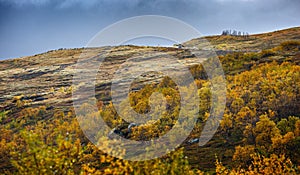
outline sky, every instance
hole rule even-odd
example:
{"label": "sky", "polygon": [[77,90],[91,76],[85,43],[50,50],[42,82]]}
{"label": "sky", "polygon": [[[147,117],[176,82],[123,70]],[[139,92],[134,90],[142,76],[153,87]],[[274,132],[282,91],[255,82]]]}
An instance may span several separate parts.
{"label": "sky", "polygon": [[[273,31],[291,27],[300,26],[300,0],[81,0],[0,0],[0,60],[32,55],[60,48],[77,48],[84,47],[93,36],[106,27],[120,20],[131,17],[142,15],[161,15],[179,19],[194,27],[204,35],[215,35],[219,34],[226,29],[233,29],[250,33],[251,34]],[[157,43],[163,45],[170,42],[159,39],[157,40],[150,39],[149,43]],[[137,43],[144,43],[139,40]]]}

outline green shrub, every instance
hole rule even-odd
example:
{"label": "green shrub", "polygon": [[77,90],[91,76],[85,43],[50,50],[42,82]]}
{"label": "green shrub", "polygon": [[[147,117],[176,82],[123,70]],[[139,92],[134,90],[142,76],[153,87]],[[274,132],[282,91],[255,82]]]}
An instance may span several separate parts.
{"label": "green shrub", "polygon": [[270,57],[270,56],[274,56],[277,54],[272,50],[262,50],[260,54],[261,58]]}
{"label": "green shrub", "polygon": [[288,41],[281,43],[281,45],[280,45],[282,49],[282,50],[289,51],[294,50],[298,50],[299,52],[300,46],[300,41]]}

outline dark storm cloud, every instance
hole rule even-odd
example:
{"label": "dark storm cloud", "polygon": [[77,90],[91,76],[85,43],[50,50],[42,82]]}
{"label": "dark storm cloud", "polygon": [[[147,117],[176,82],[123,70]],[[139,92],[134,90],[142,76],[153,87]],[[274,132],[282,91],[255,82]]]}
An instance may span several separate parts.
{"label": "dark storm cloud", "polygon": [[88,0],[0,0],[0,59],[3,58],[23,56],[58,48],[63,47],[69,48],[74,47],[81,47],[85,45],[93,35],[108,25],[122,19],[138,15],[146,15],[151,14],[168,16],[177,18],[195,27],[202,33],[206,35],[211,34],[218,34],[225,29],[234,29],[254,33],[269,31],[300,25],[300,0],[213,0],[209,1],[205,0]]}

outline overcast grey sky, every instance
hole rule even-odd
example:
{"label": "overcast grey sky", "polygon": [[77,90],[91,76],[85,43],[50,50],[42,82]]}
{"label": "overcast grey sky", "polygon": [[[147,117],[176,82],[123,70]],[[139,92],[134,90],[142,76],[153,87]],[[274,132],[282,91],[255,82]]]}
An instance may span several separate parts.
{"label": "overcast grey sky", "polygon": [[162,15],[177,18],[193,26],[197,29],[204,35],[210,35],[219,34],[225,29],[234,29],[252,33],[258,33],[277,30],[296,26],[300,26],[300,0],[192,0],[84,0],[0,0],[0,59],[11,58],[36,54],[50,50],[61,48],[66,48],[83,47],[98,32],[105,27],[118,21],[126,18],[141,15]]}

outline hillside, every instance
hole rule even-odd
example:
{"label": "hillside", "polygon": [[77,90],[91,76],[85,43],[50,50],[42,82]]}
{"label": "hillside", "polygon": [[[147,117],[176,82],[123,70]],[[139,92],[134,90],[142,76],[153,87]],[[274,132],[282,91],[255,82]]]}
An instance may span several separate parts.
{"label": "hillside", "polygon": [[[71,95],[71,91],[68,91],[72,84],[72,77],[75,71],[75,66],[79,57],[82,59],[86,59],[94,57],[107,50],[109,50],[110,54],[106,59],[102,66],[98,75],[96,88],[99,96],[109,90],[109,81],[118,67],[133,55],[141,55],[146,58],[148,58],[142,55],[148,55],[152,52],[158,52],[157,59],[158,59],[165,54],[178,57],[183,64],[190,65],[196,64],[189,51],[185,50],[181,50],[174,48],[152,47],[128,46],[120,46],[114,48],[110,47],[83,49],[57,50],[33,56],[16,59],[1,61],[0,64],[0,72],[1,82],[0,87],[1,93],[0,102],[0,109],[8,111],[15,107],[13,105],[15,99],[18,97],[26,101],[26,106],[37,106],[41,105],[54,106],[61,108],[65,106],[70,107],[72,106]],[[145,85],[148,81],[151,82],[158,81],[162,77],[159,75],[150,75],[148,76],[140,77],[140,81]],[[104,102],[110,99],[107,97],[103,98]],[[84,56],[81,55],[83,51],[86,52]],[[139,70],[131,70],[135,72]],[[137,81],[137,87],[139,82]]]}
{"label": "hillside", "polygon": [[[27,174],[48,174],[54,171],[58,174],[124,174],[129,173],[146,174],[153,170],[154,174],[187,173],[199,173],[203,171],[209,173],[225,174],[230,171],[235,172],[247,171],[257,174],[257,170],[267,166],[270,172],[280,172],[284,174],[298,174],[300,170],[300,92],[300,27],[268,33],[252,35],[246,38],[235,36],[211,36],[205,37],[217,52],[225,74],[227,83],[226,106],[223,119],[217,133],[205,146],[201,147],[190,140],[198,137],[210,113],[211,85],[203,68],[188,48],[198,47],[206,50],[202,43],[203,38],[194,39],[183,44],[184,48],[134,46],[130,45],[111,47],[71,49],[62,49],[50,51],[32,56],[0,61],[0,173],[8,174],[12,173]],[[72,93],[76,88],[72,84],[78,58],[88,61],[91,58],[96,58],[105,52],[109,52],[100,68],[96,78],[96,94],[98,108],[104,119],[113,128],[117,128],[120,134],[129,139],[140,140],[150,140],[164,134],[174,126],[180,109],[178,88],[172,80],[158,73],[152,72],[135,77],[135,81],[131,86],[130,101],[133,108],[140,113],[147,113],[150,109],[148,97],[154,92],[162,92],[167,99],[167,111],[159,122],[155,124],[151,123],[134,127],[132,131],[128,129],[129,123],[122,121],[111,103],[111,80],[118,68],[132,57],[137,57],[151,61],[144,67],[128,70],[132,75],[160,62],[172,70],[177,65],[165,59],[166,55],[174,56],[182,63],[188,67],[195,80],[200,101],[198,119],[193,131],[187,139],[181,144],[179,149],[160,159],[142,162],[131,162],[111,157],[96,148],[86,137],[81,130],[75,116],[72,98]],[[82,110],[90,112],[90,116],[99,117],[99,113],[91,113],[89,104],[82,104]],[[132,59],[132,64],[138,64],[139,60]],[[95,63],[91,62],[86,71]]]}

